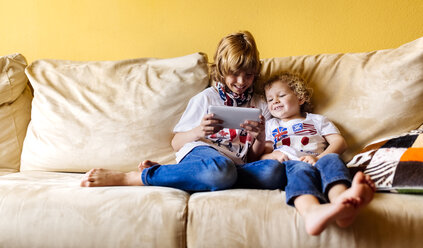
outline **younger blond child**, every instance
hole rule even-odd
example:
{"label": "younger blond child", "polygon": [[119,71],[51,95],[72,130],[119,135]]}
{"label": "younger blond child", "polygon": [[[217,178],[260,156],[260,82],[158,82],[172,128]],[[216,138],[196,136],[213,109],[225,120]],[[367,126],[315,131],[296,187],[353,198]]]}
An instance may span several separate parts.
{"label": "younger blond child", "polygon": [[347,146],[344,139],[334,124],[324,116],[310,113],[311,107],[311,90],[307,88],[304,79],[294,74],[285,73],[271,79],[264,85],[265,95],[269,110],[273,117],[266,122],[266,152],[261,159],[272,159],[280,161],[285,167],[287,180],[285,188],[286,194],[286,200],[289,205],[293,205],[304,219],[307,232],[312,235],[319,235],[330,223],[334,222],[341,227],[346,227],[352,224],[361,207],[365,206],[372,200],[375,188],[373,183],[368,176],[358,172],[351,181],[347,168],[339,157],[345,150]]}

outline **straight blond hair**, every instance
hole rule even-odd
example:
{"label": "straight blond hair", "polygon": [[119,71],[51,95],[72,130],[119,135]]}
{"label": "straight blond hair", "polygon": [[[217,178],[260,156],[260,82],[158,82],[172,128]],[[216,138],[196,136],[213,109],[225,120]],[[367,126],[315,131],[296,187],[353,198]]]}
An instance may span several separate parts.
{"label": "straight blond hair", "polygon": [[255,79],[258,78],[260,67],[260,60],[258,51],[255,40],[251,33],[247,31],[242,31],[230,34],[226,36],[219,42],[214,58],[214,62],[210,64],[210,72],[212,79],[216,82],[225,83],[224,79],[226,75],[233,74],[242,71],[255,74]]}

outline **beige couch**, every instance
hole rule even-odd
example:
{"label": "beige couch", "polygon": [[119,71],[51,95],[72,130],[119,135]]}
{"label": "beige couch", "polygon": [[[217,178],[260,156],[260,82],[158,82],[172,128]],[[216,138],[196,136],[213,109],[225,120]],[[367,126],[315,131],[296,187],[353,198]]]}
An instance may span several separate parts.
{"label": "beige couch", "polygon": [[[170,145],[173,127],[182,113],[189,98],[209,85],[206,56],[199,53],[171,59],[139,59],[119,61],[82,62],[53,60],[38,60],[27,66],[24,57],[19,54],[0,57],[0,247],[360,247],[419,247],[423,241],[423,195],[377,193],[370,205],[363,210],[354,224],[345,230],[331,225],[319,236],[307,236],[301,218],[295,209],[285,204],[285,193],[280,190],[263,190],[235,189],[213,192],[189,193],[176,189],[161,187],[115,187],[83,188],[79,186],[83,173],[91,168],[100,167],[125,171],[135,170],[139,161],[149,158],[164,163],[174,162],[174,154]],[[344,134],[351,148],[342,156],[347,162],[369,142],[415,129],[423,123],[423,37],[395,49],[353,54],[327,54],[263,59],[260,83],[275,73],[288,70],[301,73],[315,90],[313,98],[316,112],[324,114],[334,121]]]}

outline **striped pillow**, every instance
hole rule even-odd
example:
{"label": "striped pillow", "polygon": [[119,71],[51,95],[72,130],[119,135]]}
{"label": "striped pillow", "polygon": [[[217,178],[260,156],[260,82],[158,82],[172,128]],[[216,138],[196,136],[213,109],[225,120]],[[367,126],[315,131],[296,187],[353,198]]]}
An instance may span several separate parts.
{"label": "striped pillow", "polygon": [[375,183],[378,191],[388,191],[402,193],[423,193],[423,126],[418,129],[393,137],[388,138],[368,145],[346,165],[353,171],[360,170],[369,175]]}

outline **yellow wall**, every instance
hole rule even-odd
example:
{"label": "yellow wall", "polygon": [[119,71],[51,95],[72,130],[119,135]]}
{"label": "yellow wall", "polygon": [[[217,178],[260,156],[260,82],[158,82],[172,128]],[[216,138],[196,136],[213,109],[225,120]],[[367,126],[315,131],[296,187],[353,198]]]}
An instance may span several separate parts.
{"label": "yellow wall", "polygon": [[0,0],[0,56],[17,52],[21,53],[31,62],[36,59],[47,58],[81,60],[111,60],[141,57],[173,57],[201,51],[207,53],[211,60],[218,41],[223,36],[234,31],[249,29],[256,38],[262,58],[294,55],[345,52],[361,52],[395,47],[423,36],[423,0],[252,0],[17,0]]}

